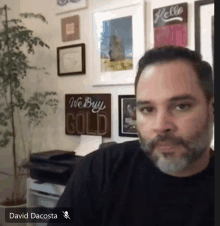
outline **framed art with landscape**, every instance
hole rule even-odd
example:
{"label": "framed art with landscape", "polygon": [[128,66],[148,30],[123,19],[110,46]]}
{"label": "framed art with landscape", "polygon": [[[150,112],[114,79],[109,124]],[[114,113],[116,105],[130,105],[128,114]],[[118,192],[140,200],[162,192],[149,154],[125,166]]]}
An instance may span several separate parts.
{"label": "framed art with landscape", "polygon": [[93,55],[93,85],[108,85],[129,84],[133,84],[136,72],[136,68],[139,58],[143,55],[145,50],[144,39],[144,7],[145,5],[144,0],[132,5],[114,9],[109,7],[102,11],[96,11],[92,13],[93,21]]}

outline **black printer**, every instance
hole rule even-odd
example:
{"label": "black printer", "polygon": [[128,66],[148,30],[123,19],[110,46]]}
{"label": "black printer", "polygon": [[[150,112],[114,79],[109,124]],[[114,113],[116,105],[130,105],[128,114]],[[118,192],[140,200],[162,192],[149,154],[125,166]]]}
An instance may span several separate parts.
{"label": "black printer", "polygon": [[30,159],[30,161],[24,166],[30,169],[30,177],[37,180],[42,183],[47,182],[45,183],[50,183],[63,185],[65,186],[74,170],[76,165],[80,160],[84,158],[83,156],[79,156],[75,155],[75,152],[69,151],[56,150],[53,150],[49,151],[31,154]]}

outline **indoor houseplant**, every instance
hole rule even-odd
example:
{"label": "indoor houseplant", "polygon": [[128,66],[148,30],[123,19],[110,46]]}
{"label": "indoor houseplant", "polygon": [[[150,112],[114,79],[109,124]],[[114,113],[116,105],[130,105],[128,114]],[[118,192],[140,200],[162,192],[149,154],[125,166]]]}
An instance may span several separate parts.
{"label": "indoor houseplant", "polygon": [[[50,47],[38,37],[33,36],[33,31],[25,27],[23,24],[22,18],[30,19],[34,18],[39,19],[43,22],[48,23],[42,14],[25,13],[20,14],[21,19],[8,19],[8,12],[9,8],[6,5],[2,8],[0,8],[0,19],[2,23],[2,29],[0,31],[0,147],[7,147],[12,154],[13,168],[13,184],[11,197],[9,197],[3,202],[1,201],[0,205],[10,206],[22,204],[26,202],[26,185],[21,184],[22,176],[28,175],[28,172],[21,172],[26,170],[24,168],[24,163],[29,160],[31,148],[28,149],[25,157],[18,163],[18,157],[21,157],[16,144],[16,137],[18,133],[22,133],[22,122],[19,129],[15,126],[20,124],[15,122],[16,118],[20,118],[20,113],[23,112],[27,119],[28,127],[33,126],[39,126],[43,118],[47,116],[48,110],[52,110],[55,114],[59,100],[53,97],[58,94],[55,92],[39,92],[39,89],[27,98],[26,99],[24,94],[25,88],[21,85],[30,70],[39,70],[43,73],[44,68],[40,68],[36,65],[32,66],[28,60],[28,54],[35,54],[35,48],[40,47],[45,47],[49,48]],[[4,172],[0,168],[0,173],[8,175],[10,174]]]}

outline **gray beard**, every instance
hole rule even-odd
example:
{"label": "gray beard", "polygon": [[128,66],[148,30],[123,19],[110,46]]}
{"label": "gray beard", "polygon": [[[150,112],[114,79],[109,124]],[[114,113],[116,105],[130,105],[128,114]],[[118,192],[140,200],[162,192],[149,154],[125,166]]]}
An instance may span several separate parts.
{"label": "gray beard", "polygon": [[[211,147],[210,146],[213,135],[213,124],[209,121],[209,117],[208,117],[202,129],[196,132],[196,134],[189,140],[184,140],[180,137],[176,137],[169,135],[159,135],[157,138],[150,140],[145,139],[140,133],[138,129],[137,130],[140,139],[139,139],[141,147],[145,152],[146,154],[159,170],[160,169],[162,172],[170,174],[179,172],[186,169],[196,161],[201,158],[204,153],[207,149],[207,147]],[[163,141],[167,141],[177,145],[179,145],[185,148],[186,152],[182,154],[181,158],[177,158],[165,155],[166,153],[162,154],[158,154],[158,156],[152,155],[156,145]]]}

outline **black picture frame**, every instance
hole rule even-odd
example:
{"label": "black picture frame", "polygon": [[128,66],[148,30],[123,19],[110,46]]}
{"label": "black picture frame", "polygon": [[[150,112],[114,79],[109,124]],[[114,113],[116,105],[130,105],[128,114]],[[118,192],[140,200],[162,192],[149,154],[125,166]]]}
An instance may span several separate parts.
{"label": "black picture frame", "polygon": [[[86,69],[85,50],[85,44],[83,43],[80,44],[57,47],[57,66],[58,76],[75,75],[81,75],[86,73]],[[75,63],[75,67],[74,69],[74,65]]]}
{"label": "black picture frame", "polygon": [[[118,98],[119,119],[119,136],[126,137],[138,137],[138,135],[136,129],[135,121],[133,118],[135,111],[136,102],[135,95],[119,95]],[[128,111],[128,107],[131,109],[129,110]],[[130,108],[129,106],[127,105],[130,105]]]}
{"label": "black picture frame", "polygon": [[204,5],[213,4],[214,4],[214,0],[204,0],[200,1],[196,1],[194,4],[195,8],[194,16],[195,14],[195,50],[200,53],[201,53],[201,45],[200,34],[201,29],[200,14],[200,7]]}

